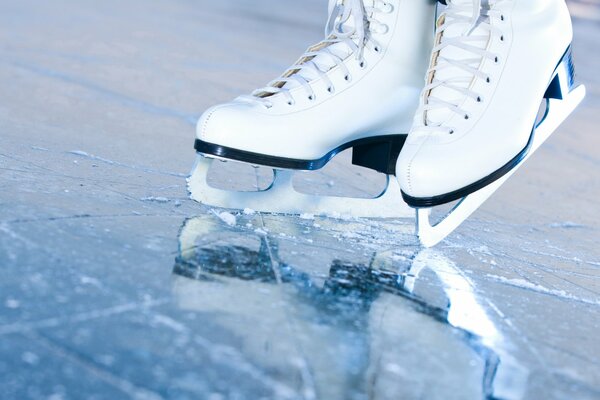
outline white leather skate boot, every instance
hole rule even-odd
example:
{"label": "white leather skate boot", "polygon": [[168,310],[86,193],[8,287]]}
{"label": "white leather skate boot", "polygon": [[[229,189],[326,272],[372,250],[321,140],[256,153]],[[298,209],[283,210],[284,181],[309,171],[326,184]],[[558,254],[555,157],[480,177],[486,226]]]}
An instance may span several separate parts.
{"label": "white leather skate boot", "polygon": [[[195,148],[199,155],[189,186],[193,198],[203,203],[230,208],[248,207],[257,210],[277,212],[337,212],[355,215],[381,215],[383,204],[366,206],[354,202],[325,205],[329,200],[291,194],[291,172],[281,170],[315,170],[321,168],[340,151],[353,147],[353,163],[393,175],[398,154],[410,127],[422,85],[422,77],[427,68],[435,23],[435,0],[330,0],[325,40],[309,48],[305,54],[279,78],[253,93],[207,110],[198,121]],[[254,193],[222,193],[206,185],[205,175],[213,157],[276,168],[276,178],[268,196]],[[387,203],[390,214],[403,213],[400,192],[396,187],[397,198]]]}
{"label": "white leather skate boot", "polygon": [[[448,0],[448,6],[438,20],[437,33],[427,80],[409,136],[398,160],[397,173],[405,201],[411,206],[418,208],[418,233],[425,245],[433,245],[452,231],[501,185],[543,141],[547,138],[581,101],[586,91],[583,87],[575,88],[571,55],[572,26],[565,0]],[[446,218],[435,227],[429,223],[428,208],[460,199],[461,201]],[[541,102],[545,101],[545,114],[541,120],[537,119]]]}

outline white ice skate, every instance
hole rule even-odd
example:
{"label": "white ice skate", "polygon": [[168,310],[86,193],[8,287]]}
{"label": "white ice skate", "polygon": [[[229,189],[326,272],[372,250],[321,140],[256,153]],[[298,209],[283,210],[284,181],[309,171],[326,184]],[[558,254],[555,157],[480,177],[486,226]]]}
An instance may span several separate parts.
{"label": "white ice skate", "polygon": [[[430,70],[413,126],[398,160],[397,173],[405,201],[417,210],[417,233],[423,245],[433,246],[450,234],[516,171],[558,127],[585,97],[585,87],[575,85],[571,52],[572,28],[569,14],[564,0],[448,0],[448,6],[439,19]],[[430,212],[433,206],[459,201],[437,225],[430,222]]]}
{"label": "white ice skate", "polygon": [[[188,185],[192,198],[204,204],[235,209],[251,208],[257,211],[287,213],[337,214],[370,217],[412,216],[412,211],[402,200],[398,181],[389,177],[395,174],[396,159],[410,127],[429,60],[429,50],[433,42],[435,0],[404,1],[396,0],[330,0],[330,14],[326,29],[326,39],[308,49],[306,53],[279,78],[248,96],[242,96],[231,102],[213,107],[204,113],[198,122],[195,148],[198,154]],[[291,183],[295,170],[318,170],[340,152],[351,147],[353,151],[353,163],[388,175],[388,188],[375,199],[365,199],[315,196],[297,192]],[[227,191],[211,187],[205,179],[214,159],[235,161],[274,168],[274,180],[267,190],[247,192]]]}

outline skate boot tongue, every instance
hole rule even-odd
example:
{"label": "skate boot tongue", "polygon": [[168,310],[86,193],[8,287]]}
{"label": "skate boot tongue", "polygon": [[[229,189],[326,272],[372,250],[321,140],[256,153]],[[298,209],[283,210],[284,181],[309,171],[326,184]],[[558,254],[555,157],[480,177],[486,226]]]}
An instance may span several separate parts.
{"label": "skate boot tongue", "polygon": [[[364,40],[367,34],[368,24],[365,8],[373,5],[374,0],[345,0],[342,2],[334,0],[330,0],[329,7],[330,16],[325,31],[326,38],[330,40],[341,39],[350,39],[359,49],[363,44]],[[343,60],[348,57],[353,53],[353,49],[349,46],[347,41],[340,41],[332,43],[322,43],[310,48],[314,51],[321,51],[325,50]],[[335,63],[329,55],[319,54],[311,59],[300,60],[301,62],[312,61],[318,68],[321,72],[326,72],[335,67]],[[309,82],[319,77],[318,71],[311,69],[305,69],[296,72]],[[300,85],[295,81],[290,81],[285,84],[286,88],[291,89]]]}
{"label": "skate boot tongue", "polygon": [[[372,7],[375,0],[355,0],[351,1],[347,0],[341,3],[335,0],[330,0],[330,4],[329,8],[330,12],[328,23],[325,30],[325,34],[327,39],[341,38],[349,38],[360,50],[367,35],[368,25],[366,11],[366,7]],[[327,49],[327,51],[343,60],[353,53],[353,49],[349,46],[347,42],[338,42],[334,43],[314,46],[320,50]],[[321,71],[326,72],[336,65],[330,57],[323,54],[319,54],[311,60]],[[298,73],[310,81],[318,77],[318,72],[308,69]]]}
{"label": "skate boot tongue", "polygon": [[434,62],[429,82],[431,87],[426,99],[426,110],[424,119],[427,126],[441,126],[457,113],[457,108],[462,104],[466,97],[466,93],[476,77],[472,71],[479,68],[483,59],[482,55],[472,49],[479,49],[485,52],[490,36],[490,29],[482,22],[488,18],[485,14],[488,7],[482,7],[479,0],[452,0],[438,22],[439,42],[436,47],[439,51],[434,50]]}

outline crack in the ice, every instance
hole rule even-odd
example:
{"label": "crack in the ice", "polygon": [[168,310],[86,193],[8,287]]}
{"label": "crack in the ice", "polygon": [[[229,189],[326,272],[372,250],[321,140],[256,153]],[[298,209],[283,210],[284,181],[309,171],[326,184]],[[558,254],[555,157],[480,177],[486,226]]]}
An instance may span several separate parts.
{"label": "crack in the ice", "polygon": [[[89,182],[98,184],[101,183],[116,184],[148,188],[148,185],[144,184],[137,184],[131,181],[123,182],[112,180],[102,178],[102,179],[69,175],[64,173],[35,163],[21,158],[0,153],[0,157],[5,157],[26,165],[42,170],[44,172],[39,172],[30,170],[22,171],[14,171],[19,172],[36,175],[45,174],[57,177]],[[166,173],[155,172],[157,174],[180,177],[184,177],[187,175],[179,174],[182,176],[178,176],[177,173],[171,173],[167,171]],[[146,170],[147,173],[155,173],[150,170]],[[116,163],[112,165],[121,166]]]}
{"label": "crack in the ice", "polygon": [[0,167],[0,170],[15,172],[29,173],[28,172],[30,171],[16,169],[14,168],[4,167]]}
{"label": "crack in the ice", "polygon": [[530,341],[538,343],[548,348],[553,351],[559,352],[565,354],[596,366],[600,366],[600,362],[599,360],[587,357],[585,354],[578,354],[564,348],[560,347],[555,344],[550,343],[542,339],[541,340],[541,336],[537,336],[533,338]]}
{"label": "crack in the ice", "polygon": [[551,253],[543,252],[544,251],[535,250],[524,248],[520,250],[526,253],[545,256],[565,261],[580,263],[584,262],[585,261],[577,257],[571,257],[563,256]]}
{"label": "crack in the ice", "polygon": [[248,375],[256,381],[264,384],[276,393],[277,398],[295,398],[295,392],[293,389],[264,373],[253,364],[247,360],[247,357],[240,351],[233,347],[216,343],[196,334],[186,326],[165,315],[157,313],[152,313],[157,322],[169,327],[179,333],[187,336],[192,339],[194,343],[203,347],[212,361],[226,366]]}
{"label": "crack in the ice", "polygon": [[186,178],[188,174],[179,173],[168,171],[164,171],[142,166],[140,166],[133,164],[126,164],[121,162],[108,159],[88,153],[84,151],[80,150],[71,150],[66,153],[75,155],[92,160],[99,161],[105,163],[109,165],[113,165],[130,169],[139,170],[147,173],[165,175],[178,177],[182,178]]}
{"label": "crack in the ice", "polygon": [[[532,268],[543,272],[561,281],[574,286],[594,295],[598,296],[600,294],[593,290],[587,287],[585,287],[558,274],[556,270],[537,263],[502,252],[497,252],[496,257],[502,257],[510,260],[516,262],[516,265],[524,264]],[[510,268],[510,271],[520,276],[522,278],[526,280],[527,276],[525,276],[520,268]],[[571,274],[575,274],[583,277],[592,279],[597,277],[569,272]],[[553,256],[550,254],[545,254],[537,253],[537,255]],[[524,248],[520,250],[527,252]],[[572,261],[568,258],[565,259]]]}
{"label": "crack in the ice", "polygon": [[591,305],[600,305],[600,299],[594,300],[590,300],[578,297],[569,293],[564,290],[554,289],[550,289],[540,285],[531,282],[525,279],[513,279],[495,275],[487,274],[489,279],[499,283],[525,290],[563,299],[570,300]]}
{"label": "crack in the ice", "polygon": [[599,266],[600,268],[600,262],[590,261],[586,261],[586,263],[594,266]]}
{"label": "crack in the ice", "polygon": [[[12,157],[1,153],[0,155],[18,162],[24,163],[43,170],[46,175],[50,172],[59,177],[79,181],[91,182],[95,184],[97,188],[114,193],[126,199],[137,202],[143,202],[147,204],[146,197],[139,198],[132,196],[127,193],[117,190],[112,186],[104,186],[103,183],[113,184],[125,184],[119,182],[101,179],[94,179],[86,177],[81,177],[73,176],[58,172],[43,166],[38,165],[29,161],[22,160],[16,157]],[[182,205],[182,201],[187,201],[188,197],[177,197],[169,199],[175,200],[174,204],[176,207]],[[34,171],[19,171],[25,174],[42,174]],[[114,165],[120,166],[133,167],[107,160]],[[129,185],[148,188],[146,185],[127,183]],[[154,173],[161,173],[161,171],[146,170],[145,172]],[[173,211],[176,215],[185,215],[180,212]],[[174,173],[162,173],[173,176],[178,176]],[[178,186],[176,185],[171,185],[167,187]],[[162,190],[165,188],[160,188],[157,190]]]}
{"label": "crack in the ice", "polygon": [[64,317],[57,317],[28,322],[19,322],[10,324],[0,325],[0,335],[5,335],[10,334],[21,333],[44,328],[50,328],[64,325],[70,323],[79,323],[133,311],[143,310],[169,303],[170,299],[166,298],[158,299],[141,302],[132,302],[102,309],[88,311]]}
{"label": "crack in the ice", "polygon": [[[317,392],[315,383],[314,374],[307,362],[306,357],[298,340],[293,335],[294,339],[293,339],[296,349],[301,356],[297,361],[297,365],[299,369],[303,386],[303,395],[306,400],[312,400],[317,398]],[[270,242],[268,235],[263,235],[268,253],[271,268],[278,284],[281,288],[282,280],[280,266],[273,253],[273,246]],[[286,322],[291,332],[298,331],[298,327],[290,319],[286,317]],[[265,221],[262,213],[258,213],[261,226],[266,229]],[[257,185],[259,180],[258,172],[255,172],[256,180]]]}
{"label": "crack in the ice", "polygon": [[39,222],[46,222],[66,220],[83,219],[102,219],[140,217],[176,217],[180,219],[181,215],[167,214],[156,214],[152,213],[148,214],[137,213],[125,214],[109,214],[97,215],[87,214],[77,214],[73,215],[52,217],[36,218],[23,218],[11,220],[0,221],[0,224],[9,224]]}
{"label": "crack in the ice", "polygon": [[38,332],[30,331],[25,335],[31,340],[41,345],[56,355],[81,367],[95,377],[129,396],[130,398],[144,400],[163,399],[161,395],[151,390],[139,386],[127,379],[121,377],[108,370],[102,366],[55,341]]}

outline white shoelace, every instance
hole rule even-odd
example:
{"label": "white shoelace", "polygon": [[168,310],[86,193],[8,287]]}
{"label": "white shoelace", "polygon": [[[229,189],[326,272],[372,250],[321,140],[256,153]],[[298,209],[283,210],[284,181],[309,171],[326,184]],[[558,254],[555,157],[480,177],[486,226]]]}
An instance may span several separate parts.
{"label": "white shoelace", "polygon": [[[375,19],[375,14],[379,12],[389,13],[393,10],[392,6],[384,0],[372,0],[372,6],[366,6],[362,0],[330,0],[329,7],[329,16],[325,30],[326,39],[311,47],[303,54],[298,63],[290,67],[277,79],[271,82],[265,87],[256,90],[250,95],[239,96],[237,100],[260,104],[268,108],[273,107],[269,97],[280,93],[285,96],[289,105],[293,105],[295,101],[290,90],[301,85],[310,100],[314,100],[316,96],[311,84],[314,79],[322,79],[327,85],[328,92],[333,94],[335,90],[334,85],[326,72],[338,66],[346,81],[351,81],[350,73],[343,61],[353,53],[361,68],[364,64],[363,54],[365,46],[379,52],[379,46],[369,33],[373,31],[384,33],[389,28]],[[340,44],[346,46],[340,49]]]}
{"label": "white shoelace", "polygon": [[[458,114],[467,119],[471,118],[469,112],[460,106],[467,96],[479,102],[483,101],[482,95],[470,89],[474,80],[481,79],[491,83],[491,77],[479,68],[487,58],[499,63],[499,55],[487,50],[487,46],[492,35],[498,35],[501,40],[505,40],[501,29],[491,24],[492,18],[506,19],[502,12],[493,6],[506,0],[487,0],[485,6],[481,0],[472,0],[472,5],[464,0],[449,0],[447,8],[442,15],[442,25],[438,28],[439,42],[433,49],[434,61],[429,71],[430,83],[424,88],[425,102],[423,109],[423,125],[414,131],[421,133],[454,133],[454,129],[443,124],[453,114]],[[449,52],[455,53],[455,56],[448,57]],[[475,55],[475,57],[464,58],[467,55]]]}

